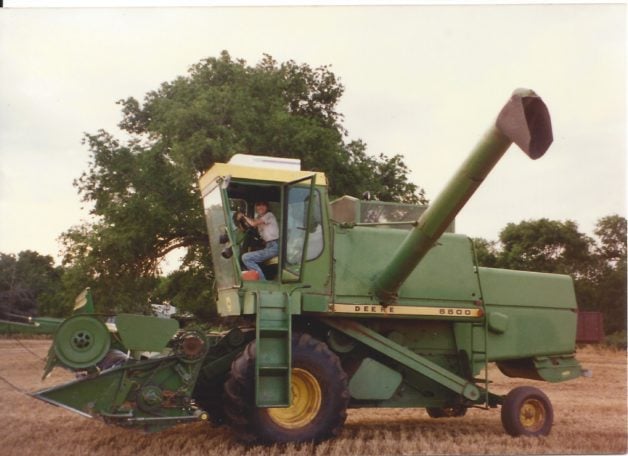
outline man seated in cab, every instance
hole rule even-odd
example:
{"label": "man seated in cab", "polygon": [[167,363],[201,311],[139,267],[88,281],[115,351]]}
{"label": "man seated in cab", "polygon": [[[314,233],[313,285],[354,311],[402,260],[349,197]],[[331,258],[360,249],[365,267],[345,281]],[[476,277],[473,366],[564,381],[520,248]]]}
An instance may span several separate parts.
{"label": "man seated in cab", "polygon": [[256,217],[252,219],[242,214],[241,217],[252,227],[256,227],[265,245],[263,249],[245,253],[242,256],[242,260],[247,269],[257,272],[260,280],[265,280],[264,274],[259,264],[278,255],[279,249],[278,243],[279,229],[276,218],[273,213],[269,211],[269,205],[267,201],[260,201],[255,204],[255,209]]}

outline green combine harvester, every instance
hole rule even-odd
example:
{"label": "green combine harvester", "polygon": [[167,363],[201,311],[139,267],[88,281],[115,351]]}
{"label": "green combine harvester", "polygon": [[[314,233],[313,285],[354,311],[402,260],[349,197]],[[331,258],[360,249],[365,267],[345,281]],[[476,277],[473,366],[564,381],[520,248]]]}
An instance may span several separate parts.
{"label": "green combine harvester", "polygon": [[[127,314],[110,315],[78,314],[60,324],[50,350],[45,374],[57,365],[77,372],[80,379],[32,394],[39,399],[115,425],[155,432],[179,423],[210,419],[216,423],[228,423],[241,441],[282,442],[315,441],[339,435],[350,407],[421,407],[433,418],[462,417],[469,407],[488,409],[500,407],[504,431],[513,436],[548,435],[553,423],[553,408],[546,394],[534,387],[517,387],[504,396],[489,392],[488,364],[493,362],[506,376],[558,383],[584,375],[574,356],[577,308],[572,278],[562,275],[495,269],[478,266],[472,240],[451,230],[456,215],[514,141],[532,160],[541,157],[552,143],[551,121],[545,103],[531,90],[516,90],[478,145],[429,207],[342,198],[330,203],[324,174],[301,170],[297,160],[236,155],[227,164],[217,163],[199,180],[214,266],[218,313],[223,317],[237,316],[248,324],[215,334],[192,328],[180,329],[177,320]],[[266,201],[279,223],[279,254],[262,265],[266,280],[257,280],[241,263],[242,254],[255,248],[255,230],[245,225],[240,214],[253,218],[255,202]]]}

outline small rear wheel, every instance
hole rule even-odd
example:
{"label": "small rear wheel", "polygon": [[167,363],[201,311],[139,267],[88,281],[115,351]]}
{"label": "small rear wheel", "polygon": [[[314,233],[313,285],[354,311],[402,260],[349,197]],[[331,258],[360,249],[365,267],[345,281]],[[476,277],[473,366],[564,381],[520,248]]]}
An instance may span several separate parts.
{"label": "small rear wheel", "polygon": [[467,407],[460,405],[451,405],[453,406],[441,407],[430,407],[426,408],[428,415],[432,418],[444,418],[463,417],[466,413]]}
{"label": "small rear wheel", "polygon": [[503,426],[507,433],[513,436],[540,436],[549,434],[553,424],[553,409],[549,398],[539,389],[532,387],[518,387],[509,392],[505,398],[501,411],[501,418]]}

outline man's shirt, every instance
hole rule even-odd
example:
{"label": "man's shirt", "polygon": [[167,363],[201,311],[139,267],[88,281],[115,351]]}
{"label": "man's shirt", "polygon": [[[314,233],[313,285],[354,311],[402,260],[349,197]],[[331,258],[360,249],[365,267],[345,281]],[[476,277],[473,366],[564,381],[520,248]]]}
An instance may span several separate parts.
{"label": "man's shirt", "polygon": [[259,217],[265,223],[258,225],[258,230],[262,239],[266,242],[277,240],[279,236],[279,230],[277,221],[273,213],[267,211],[263,216]]}

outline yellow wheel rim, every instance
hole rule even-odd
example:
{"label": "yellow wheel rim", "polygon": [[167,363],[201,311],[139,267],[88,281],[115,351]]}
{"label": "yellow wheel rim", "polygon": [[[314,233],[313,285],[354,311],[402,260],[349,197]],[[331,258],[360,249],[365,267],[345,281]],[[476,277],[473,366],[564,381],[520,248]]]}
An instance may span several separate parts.
{"label": "yellow wheel rim", "polygon": [[292,398],[290,406],[285,408],[267,408],[268,415],[274,422],[284,428],[291,429],[302,428],[311,422],[316,416],[320,410],[322,395],[320,385],[314,376],[306,370],[298,368],[293,368],[291,378],[291,394]]}
{"label": "yellow wheel rim", "polygon": [[542,428],[546,420],[546,412],[542,402],[536,399],[527,399],[521,406],[519,417],[521,423],[524,428],[531,432],[536,432]]}

